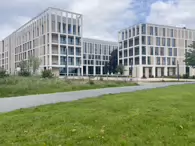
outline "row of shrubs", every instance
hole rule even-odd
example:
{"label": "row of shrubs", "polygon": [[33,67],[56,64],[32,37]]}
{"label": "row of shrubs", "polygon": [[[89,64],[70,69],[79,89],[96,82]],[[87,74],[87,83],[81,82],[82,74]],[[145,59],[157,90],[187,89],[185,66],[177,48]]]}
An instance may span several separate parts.
{"label": "row of shrubs", "polygon": [[[191,76],[188,75],[190,74],[182,74],[184,75],[180,75],[179,78],[182,79],[195,79],[195,75]],[[162,76],[157,78],[169,78],[176,79],[179,77],[176,75],[172,75],[174,76]],[[150,75],[149,78],[154,78],[154,76],[152,75]],[[141,77],[144,78],[146,78],[146,76]]]}
{"label": "row of shrubs", "polygon": [[[53,78],[54,76],[54,75],[51,70],[43,70],[41,73],[41,77],[44,78]],[[32,73],[26,70],[22,71],[20,71],[18,72],[18,76],[28,77],[32,75]],[[6,73],[8,72],[4,71],[6,70],[0,69],[0,78],[8,77],[10,75]]]}

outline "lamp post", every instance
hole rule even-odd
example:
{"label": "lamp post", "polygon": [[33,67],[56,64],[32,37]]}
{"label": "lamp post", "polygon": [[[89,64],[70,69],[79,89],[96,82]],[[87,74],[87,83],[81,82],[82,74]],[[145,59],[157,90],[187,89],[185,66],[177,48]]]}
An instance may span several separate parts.
{"label": "lamp post", "polygon": [[178,82],[180,78],[179,71],[179,62],[177,60],[177,74]]}
{"label": "lamp post", "polygon": [[66,55],[65,62],[66,73],[66,77],[68,77],[68,49],[66,47],[65,51]]}
{"label": "lamp post", "polygon": [[131,80],[132,82],[133,74],[133,60],[131,60]]}

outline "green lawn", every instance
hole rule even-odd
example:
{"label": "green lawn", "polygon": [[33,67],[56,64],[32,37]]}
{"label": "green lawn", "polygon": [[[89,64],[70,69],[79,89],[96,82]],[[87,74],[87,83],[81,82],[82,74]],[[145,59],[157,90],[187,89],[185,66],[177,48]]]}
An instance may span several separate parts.
{"label": "green lawn", "polygon": [[159,89],[114,95],[107,95],[100,98],[95,98],[76,101],[74,102],[43,106],[36,108],[24,109],[9,113],[4,114],[0,114],[0,144],[4,146],[14,145],[15,146],[86,146],[195,146],[195,85],[182,85],[180,86],[174,86],[162,89]]}
{"label": "green lawn", "polygon": [[8,97],[19,96],[37,94],[53,93],[60,92],[74,91],[79,90],[83,90],[101,88],[114,87],[129,86],[133,86],[137,85],[136,83],[120,81],[99,81],[79,80],[71,80],[54,78],[52,79],[45,79],[38,77],[24,77],[13,76],[5,78],[0,78],[0,98],[3,97]]}

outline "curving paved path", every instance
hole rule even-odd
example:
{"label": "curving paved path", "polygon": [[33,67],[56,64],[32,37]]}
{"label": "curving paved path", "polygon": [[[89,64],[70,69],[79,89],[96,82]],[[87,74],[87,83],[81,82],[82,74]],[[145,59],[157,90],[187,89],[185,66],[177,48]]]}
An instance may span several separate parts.
{"label": "curving paved path", "polygon": [[61,93],[48,94],[38,95],[23,96],[19,97],[4,98],[0,98],[0,113],[13,111],[19,109],[24,108],[28,108],[43,105],[48,104],[52,104],[62,102],[67,102],[85,98],[94,97],[96,97],[107,94],[115,94],[127,92],[134,92],[134,91],[150,89],[157,88],[161,88],[173,85],[191,84],[195,84],[195,82],[190,82],[188,83],[153,83],[143,84],[139,86],[124,87],[110,88],[99,89],[91,90],[78,91]]}

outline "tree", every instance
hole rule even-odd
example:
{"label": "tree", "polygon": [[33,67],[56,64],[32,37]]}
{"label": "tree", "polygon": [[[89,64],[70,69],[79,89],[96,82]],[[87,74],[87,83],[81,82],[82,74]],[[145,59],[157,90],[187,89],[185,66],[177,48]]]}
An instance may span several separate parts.
{"label": "tree", "polygon": [[109,62],[106,62],[104,66],[104,73],[109,73],[107,72],[112,73],[116,73],[116,70],[118,62],[118,50],[116,49],[114,50],[113,50],[109,59]]}
{"label": "tree", "polygon": [[118,63],[118,50],[116,49],[114,50],[113,50],[110,57],[109,64],[108,63],[109,67],[109,71],[113,73],[116,73],[116,71]]}
{"label": "tree", "polygon": [[29,61],[29,67],[32,68],[33,74],[35,74],[39,67],[41,63],[41,60],[37,57],[31,56],[33,57],[30,57],[28,61]]}
{"label": "tree", "polygon": [[123,75],[125,70],[124,65],[121,64],[117,66],[116,71],[120,73],[122,75]]}
{"label": "tree", "polygon": [[30,76],[29,65],[27,60],[23,60],[19,62],[19,66],[17,66],[21,69],[20,70],[18,73],[19,76],[27,76],[25,77]]}
{"label": "tree", "polygon": [[19,67],[21,72],[24,71],[29,71],[29,67],[28,62],[27,60],[23,60],[19,62],[19,66],[17,67]]}
{"label": "tree", "polygon": [[20,61],[19,66],[18,66],[20,69],[19,75],[24,76],[29,76],[31,73],[32,70],[33,74],[35,74],[41,63],[41,60],[39,58],[32,56],[34,57],[29,57],[29,58],[28,60],[24,60]]}
{"label": "tree", "polygon": [[193,68],[195,68],[195,42],[192,42],[194,43],[190,45],[189,48],[192,48],[190,49],[188,51],[187,50],[185,54],[185,58],[184,62],[185,62],[187,66],[189,66]]}

